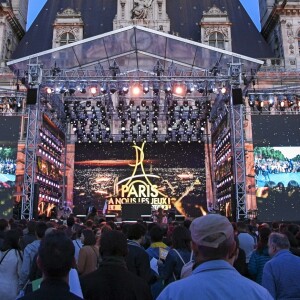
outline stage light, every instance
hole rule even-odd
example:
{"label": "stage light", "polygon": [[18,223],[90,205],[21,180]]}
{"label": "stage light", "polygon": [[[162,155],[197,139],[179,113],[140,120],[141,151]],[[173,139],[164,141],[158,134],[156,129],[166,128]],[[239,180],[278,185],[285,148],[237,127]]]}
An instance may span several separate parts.
{"label": "stage light", "polygon": [[142,120],[142,124],[144,127],[147,123],[147,121],[144,117]]}
{"label": "stage light", "polygon": [[164,91],[166,94],[170,94],[172,90],[171,83],[170,82],[166,82],[164,85]]}
{"label": "stage light", "polygon": [[137,123],[136,119],[135,118],[131,118],[131,125],[135,126]]}
{"label": "stage light", "polygon": [[160,90],[160,85],[159,81],[154,81],[153,84],[153,93],[156,95],[158,95]]}
{"label": "stage light", "polygon": [[143,83],[143,93],[146,94],[149,92],[149,83],[150,82],[146,81],[144,82]]}
{"label": "stage light", "polygon": [[221,93],[224,95],[227,91],[226,85],[225,87],[224,84],[221,88]]}
{"label": "stage light", "polygon": [[210,93],[210,94],[215,92],[216,88],[215,89],[215,85],[212,81],[208,86],[208,93]]}
{"label": "stage light", "polygon": [[195,87],[193,83],[187,83],[186,86],[186,92],[189,94],[193,93],[195,91]]}
{"label": "stage light", "polygon": [[91,107],[91,101],[86,101],[86,107]]}
{"label": "stage light", "polygon": [[50,87],[46,87],[46,92],[47,94],[51,94],[55,91]]}
{"label": "stage light", "polygon": [[273,106],[274,104],[274,95],[272,94],[271,94],[267,95],[267,96],[269,107],[269,108]]}
{"label": "stage light", "polygon": [[126,83],[122,85],[118,92],[120,96],[121,95],[125,95],[128,94],[129,90],[128,84]]}
{"label": "stage light", "polygon": [[75,81],[71,81],[70,80],[69,85],[68,91],[70,95],[71,95],[75,94],[77,86],[77,85]]}
{"label": "stage light", "polygon": [[203,82],[199,82],[198,84],[197,82],[197,91],[202,94],[204,93],[205,89],[205,84]]}
{"label": "stage light", "polygon": [[117,91],[117,84],[112,82],[111,82],[109,86],[110,89],[110,93],[113,94]]}
{"label": "stage light", "polygon": [[96,86],[92,86],[91,88],[90,86],[90,93],[94,96],[97,92],[97,87]]}
{"label": "stage light", "polygon": [[170,139],[171,138],[167,137],[166,136],[165,141],[166,144],[169,143]]}
{"label": "stage light", "polygon": [[86,94],[86,84],[84,83],[80,83],[77,89],[79,92],[84,94],[85,92]]}
{"label": "stage light", "polygon": [[186,100],[183,101],[183,106],[186,107],[188,107],[188,101]]}
{"label": "stage light", "polygon": [[248,97],[248,103],[250,107],[254,107],[255,105],[255,95],[253,94],[249,94]]}
{"label": "stage light", "polygon": [[106,82],[103,82],[100,87],[100,92],[103,94],[107,94],[108,90],[108,87]]}
{"label": "stage light", "polygon": [[140,95],[141,95],[142,89],[141,85],[138,83],[134,83],[132,86],[131,91],[132,89],[132,96],[136,97]]}
{"label": "stage light", "polygon": [[134,106],[134,101],[132,100],[129,101],[129,106],[132,107]]}
{"label": "stage light", "polygon": [[295,103],[295,97],[293,95],[289,94],[287,96],[288,107],[292,107]]}

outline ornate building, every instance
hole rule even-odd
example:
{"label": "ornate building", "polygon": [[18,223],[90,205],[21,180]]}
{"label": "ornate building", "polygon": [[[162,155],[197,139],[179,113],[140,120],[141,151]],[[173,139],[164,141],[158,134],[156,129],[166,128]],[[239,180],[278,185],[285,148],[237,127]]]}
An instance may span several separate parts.
{"label": "ornate building", "polygon": [[[239,0],[99,0],[62,0],[53,2],[49,0],[45,5],[19,44],[12,58],[17,61],[25,57],[32,63],[31,58],[36,53],[51,53],[52,49],[62,46],[67,51],[59,51],[59,55],[67,62],[72,53],[70,44],[79,45],[97,40],[97,36],[100,36],[101,43],[109,40],[109,36],[122,31],[129,26],[141,26],[158,33],[156,37],[160,41],[171,36],[181,43],[203,45],[203,53],[207,53],[215,48],[220,49],[222,54],[211,54],[208,67],[203,54],[203,68],[209,81],[219,82],[226,81],[242,90],[243,113],[239,121],[243,128],[231,128],[232,132],[244,131],[237,137],[232,156],[236,165],[242,166],[243,175],[230,193],[229,198],[233,198],[239,204],[234,204],[231,210],[238,210],[237,218],[246,216],[248,210],[256,210],[256,188],[257,178],[254,172],[252,115],[286,115],[299,113],[299,78],[298,73],[300,36],[299,17],[300,5],[299,1],[259,0],[262,30],[260,34]],[[225,134],[220,132],[217,125],[224,123],[221,119],[232,118],[235,111],[229,114],[227,104],[218,106],[218,97],[210,93],[204,95],[202,90],[202,96],[215,104],[206,130],[208,135],[212,134],[213,141],[210,147],[211,139],[207,144],[211,151],[216,152],[217,145],[221,143],[219,135],[228,135],[227,128],[223,127]],[[121,58],[126,51],[115,52],[114,43],[117,44],[121,41],[111,39],[111,49],[101,48],[101,53],[91,52],[89,57],[91,66],[98,59],[100,66],[104,61],[104,57],[109,57],[109,63],[107,67],[114,80],[120,72],[120,68],[128,66]],[[227,212],[230,201],[223,200],[224,190],[218,191],[218,183],[215,176],[220,176],[215,162],[207,162],[207,177],[214,177],[207,184],[207,196],[209,205]],[[254,64],[253,68],[243,71],[243,66],[233,60],[226,65],[221,65],[221,61],[234,53],[242,59],[247,58],[260,59],[265,63],[260,67]],[[145,51],[157,42],[144,35],[142,40],[130,41],[131,45],[135,43],[142,43],[145,50],[140,51],[145,62],[150,54]],[[176,71],[170,71],[172,60],[181,59],[177,52],[171,55],[165,54],[166,62],[164,68],[169,67],[168,77]],[[159,53],[151,53],[151,58],[157,56],[158,61],[154,69],[158,77],[165,72],[159,62]],[[16,15],[22,24],[22,17],[25,11],[25,4]],[[51,68],[56,72],[63,68],[55,63]],[[104,70],[94,68],[103,77],[108,77]],[[71,187],[66,196],[67,200],[72,200]],[[185,56],[181,64],[192,65]],[[76,55],[83,55],[85,50],[84,45]],[[112,97],[114,107],[120,99]],[[239,176],[241,171],[237,167],[234,176]],[[79,62],[76,66],[70,65],[74,69],[82,67]],[[130,75],[137,70],[127,70]],[[269,101],[269,96],[274,96],[273,102]],[[8,55],[7,49],[2,55]],[[293,100],[287,100],[292,94]],[[19,7],[16,3],[14,12]],[[244,145],[241,150],[240,140]],[[67,171],[72,174],[72,167]],[[16,36],[22,32],[16,31]],[[71,144],[75,143],[71,138]],[[175,50],[180,51],[179,47]]]}

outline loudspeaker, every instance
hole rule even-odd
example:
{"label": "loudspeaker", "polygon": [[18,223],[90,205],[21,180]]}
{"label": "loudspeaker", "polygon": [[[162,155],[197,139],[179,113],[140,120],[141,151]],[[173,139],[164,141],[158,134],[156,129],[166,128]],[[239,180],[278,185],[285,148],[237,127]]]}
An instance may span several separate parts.
{"label": "loudspeaker", "polygon": [[175,221],[179,222],[183,222],[185,220],[185,216],[181,215],[175,215]]}
{"label": "loudspeaker", "polygon": [[232,93],[233,105],[241,105],[243,104],[243,100],[242,89],[240,88],[234,88],[236,89],[232,89]]}
{"label": "loudspeaker", "polygon": [[115,219],[116,215],[111,214],[109,215],[105,215],[105,218],[106,222],[111,221],[115,221]]}
{"label": "loudspeaker", "polygon": [[38,212],[39,196],[39,187],[40,187],[39,183],[35,183],[34,185],[34,189],[33,194],[34,192],[33,199],[33,204],[32,202],[33,208],[33,218],[36,219],[38,218]]}
{"label": "loudspeaker", "polygon": [[122,220],[125,221],[136,221],[140,219],[142,215],[152,215],[152,205],[150,204],[146,204],[142,203],[140,204],[122,204]]}
{"label": "loudspeaker", "polygon": [[37,89],[35,88],[30,88],[27,90],[27,94],[26,103],[28,105],[35,105],[37,101]]}

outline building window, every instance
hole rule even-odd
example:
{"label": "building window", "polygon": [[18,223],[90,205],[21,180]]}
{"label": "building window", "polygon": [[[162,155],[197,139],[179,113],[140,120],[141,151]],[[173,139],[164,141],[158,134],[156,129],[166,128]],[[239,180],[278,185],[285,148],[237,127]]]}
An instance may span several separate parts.
{"label": "building window", "polygon": [[75,37],[72,33],[68,32],[65,33],[60,36],[60,46],[66,45],[71,43],[75,42]]}
{"label": "building window", "polygon": [[209,45],[215,47],[222,49],[225,49],[225,45],[224,36],[222,33],[218,32],[213,32],[209,37]]}

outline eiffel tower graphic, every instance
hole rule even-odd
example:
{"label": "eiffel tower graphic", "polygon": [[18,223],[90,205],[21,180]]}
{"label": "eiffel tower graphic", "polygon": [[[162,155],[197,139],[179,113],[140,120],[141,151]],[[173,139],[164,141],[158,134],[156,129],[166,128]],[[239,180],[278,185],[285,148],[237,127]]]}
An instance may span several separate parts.
{"label": "eiffel tower graphic", "polygon": [[[119,194],[122,190],[122,197],[127,197],[124,194],[125,191],[128,192],[129,196],[135,191],[136,186],[140,186],[139,190],[140,194],[135,196],[141,197],[145,197],[147,192],[147,197],[150,197],[149,192],[151,191],[152,196],[158,197],[158,195],[166,198],[169,197],[157,189],[157,185],[153,184],[150,179],[160,179],[160,176],[152,174],[152,166],[151,169],[151,173],[149,174],[146,173],[144,167],[144,161],[145,157],[144,150],[145,142],[140,146],[134,145],[133,147],[135,150],[136,155],[134,164],[129,164],[133,169],[131,176],[125,178],[118,182],[116,190],[117,190]],[[122,184],[121,188],[118,187]]]}

